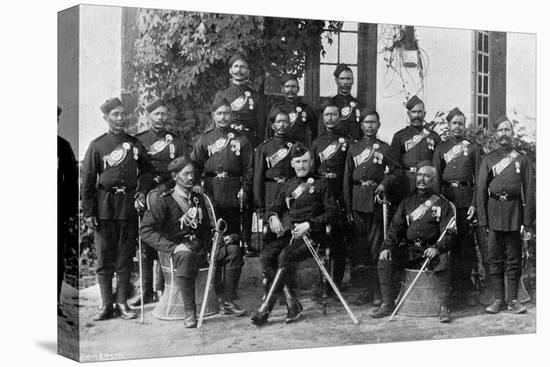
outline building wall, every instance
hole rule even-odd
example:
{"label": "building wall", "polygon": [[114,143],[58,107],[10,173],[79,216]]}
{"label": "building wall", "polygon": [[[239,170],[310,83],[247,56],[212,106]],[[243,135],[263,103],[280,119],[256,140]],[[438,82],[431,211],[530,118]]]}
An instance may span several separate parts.
{"label": "building wall", "polygon": [[58,13],[58,67],[57,78],[58,82],[57,97],[58,104],[63,110],[58,123],[58,134],[68,140],[75,152],[78,146],[78,125],[79,117],[78,113],[79,71],[79,6],[64,10]]}
{"label": "building wall", "polygon": [[107,130],[107,124],[103,119],[99,106],[107,99],[113,97],[120,97],[121,91],[121,52],[122,48],[121,39],[121,7],[86,5],[80,5],[80,71],[79,82],[80,86],[79,95],[80,130],[79,135],[79,159],[83,158],[90,142]]}
{"label": "building wall", "polygon": [[[416,33],[420,48],[427,54],[426,59],[424,85],[422,89],[417,69],[402,68],[403,79],[396,73],[392,70],[388,70],[383,54],[379,54],[377,62],[377,110],[380,114],[382,123],[379,136],[389,143],[394,133],[405,126],[408,120],[404,106],[407,99],[403,90],[403,80],[410,95],[416,94],[425,101],[427,114],[425,119],[430,122],[438,111],[446,112],[455,107],[459,107],[471,121],[472,117],[471,105],[472,101],[472,30],[419,27],[415,27]],[[382,51],[384,35],[388,34],[389,25],[380,24],[378,28],[379,40],[378,50]]]}
{"label": "building wall", "polygon": [[536,83],[537,79],[536,74],[536,35],[532,34],[516,33],[507,33],[507,92],[506,96],[507,104],[506,113],[509,118],[514,118],[523,123],[527,133],[533,141],[536,135]]}

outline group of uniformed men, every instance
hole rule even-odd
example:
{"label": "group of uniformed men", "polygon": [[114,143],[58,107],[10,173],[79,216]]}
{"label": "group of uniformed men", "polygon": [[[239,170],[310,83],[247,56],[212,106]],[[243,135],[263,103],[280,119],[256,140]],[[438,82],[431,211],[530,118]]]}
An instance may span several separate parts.
{"label": "group of uniformed men", "polygon": [[[506,307],[517,314],[526,310],[517,300],[518,284],[521,274],[521,226],[530,231],[535,219],[533,169],[526,156],[513,149],[513,125],[505,116],[494,123],[498,149],[483,156],[481,146],[465,138],[465,115],[456,107],[446,115],[451,135],[446,142],[425,126],[425,105],[416,95],[406,103],[409,125],[395,133],[390,146],[376,137],[382,120],[376,111],[366,111],[358,100],[350,95],[354,75],[348,66],[339,64],[334,73],[338,94],[322,107],[320,120],[311,107],[298,98],[299,86],[297,78],[288,75],[281,79],[285,102],[273,105],[266,117],[264,97],[250,85],[247,59],[238,54],[229,60],[230,87],[217,93],[210,110],[214,125],[203,133],[192,147],[166,127],[169,109],[160,98],[146,107],[152,128],[133,137],[125,133],[124,107],[118,98],[109,99],[100,107],[110,130],[90,143],[82,168],[82,209],[87,225],[94,230],[97,253],[97,276],[103,304],[96,321],[120,315],[124,319],[136,318],[136,312],[127,305],[135,244],[139,232],[143,243],[143,302],[153,302],[153,263],[157,250],[171,255],[185,307],[184,327],[196,327],[195,279],[212,245],[213,218],[205,203],[205,193],[213,202],[215,215],[224,219],[228,226],[218,246],[214,284],[221,312],[240,316],[246,313],[235,301],[244,255],[255,256],[251,240],[251,216],[255,208],[268,229],[260,256],[264,294],[260,308],[251,314],[254,325],[264,325],[279,296],[287,302],[287,323],[298,319],[303,311],[296,292],[298,263],[311,255],[303,240],[310,239],[331,249],[334,283],[341,288],[347,263],[351,270],[351,285],[362,289],[354,303],[362,304],[371,301],[375,307],[370,314],[374,319],[390,315],[396,306],[396,276],[405,268],[418,268],[427,259],[435,275],[442,322],[450,322],[451,289],[462,300],[469,291],[469,279],[477,257],[469,225],[476,217],[481,227],[488,232],[489,275],[496,299],[486,311],[495,314]],[[112,278],[116,272],[116,302],[113,298]],[[318,137],[318,121],[324,122]],[[509,282],[505,295],[504,275]],[[156,289],[162,291],[162,277]]]}

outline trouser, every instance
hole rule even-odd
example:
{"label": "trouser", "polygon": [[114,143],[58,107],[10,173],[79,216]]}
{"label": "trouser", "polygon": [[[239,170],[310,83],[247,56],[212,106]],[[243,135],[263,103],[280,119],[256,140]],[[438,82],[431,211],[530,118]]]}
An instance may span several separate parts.
{"label": "trouser", "polygon": [[490,230],[488,236],[488,254],[489,272],[493,289],[495,293],[495,299],[504,300],[504,275],[508,280],[508,294],[506,298],[509,300],[517,300],[517,293],[522,270],[521,265],[521,261],[522,243],[519,231],[498,231]]}
{"label": "trouser", "polygon": [[473,284],[471,280],[472,271],[477,261],[475,249],[475,243],[471,232],[469,223],[467,219],[467,208],[457,208],[457,234],[455,238],[455,244],[451,251],[451,263],[452,285],[452,290],[461,293],[467,292],[473,289]]}
{"label": "trouser", "polygon": [[[378,270],[382,299],[384,304],[392,306],[397,296],[399,289],[397,281],[403,279],[404,269],[419,269],[425,260],[421,257],[411,260],[405,251],[392,251],[392,261],[378,260]],[[441,306],[448,307],[450,303],[450,287],[451,273],[449,267],[444,267],[434,273],[436,282],[435,286]],[[432,259],[432,262],[437,262],[439,257]]]}
{"label": "trouser", "polygon": [[284,278],[279,284],[275,292],[280,292],[285,284],[293,289],[297,288],[296,275],[297,265],[308,258],[311,254],[305,243],[302,239],[295,239],[289,244],[292,236],[288,233],[283,236],[268,243],[261,252],[259,258],[263,273],[264,279],[268,279],[268,284],[266,288],[269,288],[269,284],[272,280],[274,275],[278,269],[285,268]]}
{"label": "trouser", "polygon": [[[157,251],[153,248],[149,246],[142,244],[142,261],[143,283],[143,292],[145,297],[152,296],[154,289],[158,291],[164,291],[164,276],[159,262],[158,261],[158,255]],[[154,282],[154,273],[156,273],[156,281],[154,285]],[[157,267],[154,266],[154,261],[157,260]]]}
{"label": "trouser", "polygon": [[227,229],[225,235],[233,234],[237,234],[243,242],[249,242],[251,237],[252,216],[252,212],[245,207],[242,217],[243,217],[242,230],[241,229],[241,214],[239,208],[220,208],[216,207],[215,211],[217,218],[222,218],[226,221],[227,225]]}
{"label": "trouser", "polygon": [[99,224],[94,237],[97,259],[96,266],[96,270],[104,304],[106,304],[105,300],[110,300],[112,297],[107,295],[110,288],[107,284],[112,281],[113,274],[116,272],[117,276],[117,302],[121,303],[126,302],[129,295],[130,287],[130,273],[132,270],[132,259],[135,252],[137,235],[137,220],[99,220]]}
{"label": "trouser", "polygon": [[383,239],[383,223],[382,212],[378,210],[376,212],[366,213],[353,211],[355,238],[350,256],[352,271],[352,284],[359,287],[365,287],[370,289],[376,293],[378,289],[378,275],[376,269],[367,274],[360,269],[371,269],[377,267],[380,246]]}

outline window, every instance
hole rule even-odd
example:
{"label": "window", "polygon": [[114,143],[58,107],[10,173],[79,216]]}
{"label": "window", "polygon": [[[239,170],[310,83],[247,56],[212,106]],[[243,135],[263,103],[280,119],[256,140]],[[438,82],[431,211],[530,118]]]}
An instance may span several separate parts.
{"label": "window", "polygon": [[[357,77],[358,53],[358,23],[354,22],[343,22],[341,30],[337,32],[329,32],[327,29],[322,35],[322,45],[326,54],[320,56],[320,78],[319,85],[321,97],[330,97],[336,95],[336,86],[334,80],[333,72],[338,64],[343,63],[347,64],[353,72],[354,78],[354,84],[351,92],[353,96],[357,96],[357,86],[358,82]],[[329,35],[332,40],[332,44],[329,44],[328,39]]]}
{"label": "window", "polygon": [[477,125],[482,127],[484,129],[488,129],[489,111],[489,49],[489,32],[483,31],[476,31],[476,69],[475,106],[475,113]]}

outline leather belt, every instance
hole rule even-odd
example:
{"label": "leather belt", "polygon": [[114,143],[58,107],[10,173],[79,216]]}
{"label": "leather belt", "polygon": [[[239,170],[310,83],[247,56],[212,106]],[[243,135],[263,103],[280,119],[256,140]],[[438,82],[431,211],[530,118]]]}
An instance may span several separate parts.
{"label": "leather belt", "polygon": [[287,180],[288,179],[284,177],[280,177],[268,178],[266,177],[264,180],[264,182],[273,182],[279,184],[284,184]]}
{"label": "leather belt", "polygon": [[496,200],[501,201],[513,201],[518,200],[520,199],[520,195],[516,194],[503,193],[501,194],[495,194],[491,192],[489,192],[489,197]]}
{"label": "leather belt", "polygon": [[379,185],[374,181],[370,180],[363,180],[359,181],[354,181],[354,185],[369,186],[375,186]]}
{"label": "leather belt", "polygon": [[455,188],[462,187],[470,187],[472,186],[472,182],[466,181],[450,180],[452,181],[443,181],[443,184],[447,186]]}
{"label": "leather belt", "polygon": [[223,172],[205,172],[205,176],[207,177],[220,178],[239,177],[241,177],[241,174],[234,173],[222,171]]}
{"label": "leather belt", "polygon": [[326,179],[337,179],[339,177],[337,173],[327,172],[323,172],[325,173],[321,173],[321,176]]}
{"label": "leather belt", "polygon": [[247,127],[246,127],[242,124],[241,124],[234,123],[229,126],[234,130],[239,131],[251,131],[251,129]]}
{"label": "leather belt", "polygon": [[108,187],[101,185],[99,187],[100,190],[117,194],[123,194],[127,192],[130,192],[136,189],[136,186],[132,187],[120,186],[114,186]]}

